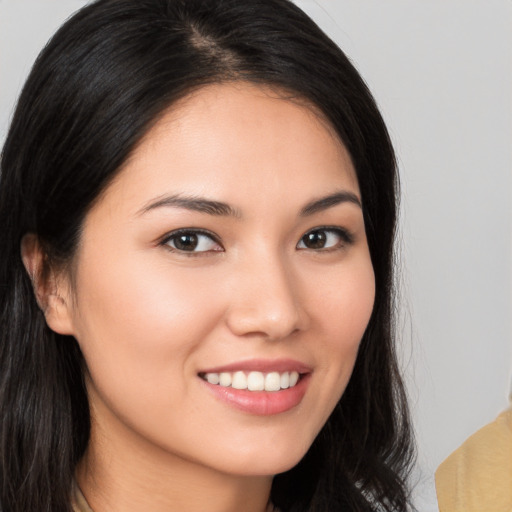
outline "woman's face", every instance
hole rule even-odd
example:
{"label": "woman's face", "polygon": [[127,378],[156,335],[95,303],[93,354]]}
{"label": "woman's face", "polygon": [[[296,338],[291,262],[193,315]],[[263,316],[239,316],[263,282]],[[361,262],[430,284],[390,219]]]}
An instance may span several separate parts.
{"label": "woman's face", "polygon": [[87,363],[87,384],[93,420],[107,447],[110,442],[128,451],[136,445],[171,462],[182,459],[226,473],[245,475],[271,475],[291,468],[303,456],[326,421],[347,385],[374,302],[374,276],[366,239],[358,183],[348,153],[329,127],[313,110],[260,87],[239,83],[205,87],[173,108],[148,133],[124,167],[87,215],[74,267],[72,295],[66,299],[70,331],[77,339]]}

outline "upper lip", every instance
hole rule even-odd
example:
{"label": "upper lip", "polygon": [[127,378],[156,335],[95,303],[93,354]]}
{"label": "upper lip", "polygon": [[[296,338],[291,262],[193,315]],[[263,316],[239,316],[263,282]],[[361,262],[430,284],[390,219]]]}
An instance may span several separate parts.
{"label": "upper lip", "polygon": [[262,359],[250,359],[231,363],[202,370],[199,372],[200,374],[213,373],[217,373],[241,371],[249,372],[254,371],[258,371],[264,373],[277,372],[281,373],[286,372],[296,371],[301,374],[309,373],[313,370],[310,366],[299,361],[291,359],[276,359],[272,360]]}

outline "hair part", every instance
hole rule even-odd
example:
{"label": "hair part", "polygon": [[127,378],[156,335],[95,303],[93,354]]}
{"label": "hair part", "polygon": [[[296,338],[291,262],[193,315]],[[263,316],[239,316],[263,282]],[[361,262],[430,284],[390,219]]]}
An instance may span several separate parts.
{"label": "hair part", "polygon": [[352,157],[361,192],[367,237],[376,280],[375,308],[361,344],[354,371],[345,393],[304,459],[293,469],[274,478],[272,500],[283,512],[349,510],[405,511],[409,505],[405,479],[412,460],[411,432],[405,396],[394,352],[393,317],[393,268],[397,186],[396,163],[389,136],[375,103],[364,82],[341,50],[301,11],[288,0],[100,0],[83,8],[59,29],[38,58],[22,91],[2,153],[0,184],[0,228],[5,236],[0,248],[0,501],[3,511],[71,512],[70,495],[75,468],[86,448],[91,427],[84,377],[85,362],[75,339],[49,330],[20,257],[20,242],[26,233],[36,233],[51,266],[69,265],[77,249],[85,216],[146,134],[166,110],[197,89],[209,84],[240,80],[271,87],[302,99],[323,114]]}

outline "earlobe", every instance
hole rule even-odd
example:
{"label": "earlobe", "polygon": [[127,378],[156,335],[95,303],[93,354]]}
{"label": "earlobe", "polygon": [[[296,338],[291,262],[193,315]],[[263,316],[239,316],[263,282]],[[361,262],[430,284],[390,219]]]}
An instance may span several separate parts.
{"label": "earlobe", "polygon": [[57,333],[65,335],[74,335],[71,311],[71,298],[67,281],[64,277],[48,266],[44,250],[37,236],[31,232],[22,237],[21,246],[21,257],[26,270],[31,280],[36,300],[45,317],[48,326]]}

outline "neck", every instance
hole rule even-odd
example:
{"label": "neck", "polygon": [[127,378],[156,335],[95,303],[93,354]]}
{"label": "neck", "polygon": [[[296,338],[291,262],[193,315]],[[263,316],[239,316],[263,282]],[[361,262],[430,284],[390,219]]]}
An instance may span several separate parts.
{"label": "neck", "polygon": [[129,430],[112,428],[112,423],[106,428],[96,422],[93,415],[88,448],[77,469],[78,484],[93,512],[140,512],[150,510],[154,512],[176,512],[186,510],[190,512],[240,512],[267,512],[272,478],[268,476],[244,476],[227,474],[163,451]]}

